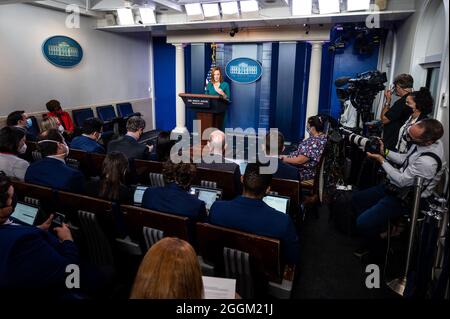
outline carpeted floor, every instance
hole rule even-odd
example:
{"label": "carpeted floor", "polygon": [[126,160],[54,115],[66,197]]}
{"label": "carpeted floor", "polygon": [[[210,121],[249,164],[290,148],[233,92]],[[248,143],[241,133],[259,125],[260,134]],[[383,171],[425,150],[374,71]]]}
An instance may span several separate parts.
{"label": "carpeted floor", "polygon": [[[307,216],[300,232],[301,256],[298,275],[295,280],[292,298],[297,299],[364,299],[387,298],[398,298],[383,284],[385,280],[381,279],[380,289],[368,289],[365,284],[366,276],[365,265],[352,253],[362,245],[360,239],[346,236],[336,230],[333,224],[328,221],[329,213],[327,207],[320,207],[318,219],[313,216]],[[383,265],[379,265],[381,276],[383,275]]]}

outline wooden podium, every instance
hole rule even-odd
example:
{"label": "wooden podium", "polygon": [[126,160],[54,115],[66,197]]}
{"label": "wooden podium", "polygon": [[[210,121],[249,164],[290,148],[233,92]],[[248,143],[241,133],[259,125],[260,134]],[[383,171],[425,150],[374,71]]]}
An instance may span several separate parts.
{"label": "wooden podium", "polygon": [[180,93],[179,95],[183,100],[187,108],[195,110],[197,119],[201,121],[201,135],[206,128],[214,127],[220,129],[222,129],[224,114],[226,110],[227,106],[230,102],[224,99],[220,96],[213,95],[199,94]]}

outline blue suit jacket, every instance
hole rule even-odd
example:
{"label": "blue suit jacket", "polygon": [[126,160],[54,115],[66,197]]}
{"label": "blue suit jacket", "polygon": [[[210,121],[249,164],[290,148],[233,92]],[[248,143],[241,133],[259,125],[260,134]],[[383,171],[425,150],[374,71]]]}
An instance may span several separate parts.
{"label": "blue suit jacket", "polygon": [[53,234],[43,231],[36,227],[31,226],[13,225],[0,225],[0,291],[16,290],[21,289],[29,290],[50,291],[60,290],[65,288],[65,281],[68,274],[65,272],[67,264],[79,264],[79,260],[78,249],[72,241],[65,241],[61,243]]}
{"label": "blue suit jacket", "polygon": [[293,180],[299,180],[299,170],[295,167],[289,164],[285,163],[280,159],[278,159],[278,167],[277,171],[273,175],[274,178],[286,179]]}
{"label": "blue suit jacket", "polygon": [[142,207],[158,211],[186,217],[193,221],[204,221],[206,218],[206,212],[205,203],[197,198],[195,195],[190,194],[174,183],[170,183],[164,187],[148,188],[143,195]]}
{"label": "blue suit jacket", "polygon": [[294,264],[298,263],[299,255],[299,242],[295,227],[289,215],[277,211],[269,206],[261,200],[248,198],[243,196],[240,196],[230,201],[216,201],[212,206],[209,215],[209,223],[224,227],[231,228],[258,235],[279,239],[281,242],[281,253],[287,263]]}
{"label": "blue suit jacket", "polygon": [[81,135],[82,136],[75,137],[70,144],[70,147],[74,149],[81,150],[91,153],[99,153],[104,155],[105,151],[104,147],[92,139],[88,137]]}
{"label": "blue suit jacket", "polygon": [[83,193],[85,186],[85,179],[83,174],[79,171],[68,166],[64,163],[54,158],[45,157],[44,159],[32,163],[27,170],[24,178],[25,182],[41,185],[61,190],[78,193]]}

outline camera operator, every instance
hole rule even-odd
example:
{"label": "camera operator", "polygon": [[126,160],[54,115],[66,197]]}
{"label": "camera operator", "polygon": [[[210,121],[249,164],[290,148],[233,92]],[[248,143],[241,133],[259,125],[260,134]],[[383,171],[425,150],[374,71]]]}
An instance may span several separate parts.
{"label": "camera operator", "polygon": [[[386,147],[390,149],[394,149],[397,142],[400,129],[410,116],[413,111],[406,104],[406,98],[413,90],[413,85],[414,81],[411,75],[407,74],[400,74],[394,79],[393,88],[385,90],[385,102],[381,114],[381,120],[384,126],[383,131],[383,139]],[[393,92],[400,98],[391,106]]]}
{"label": "camera operator", "polygon": [[[430,196],[432,190],[438,182],[442,173],[442,168],[445,164],[443,144],[440,140],[444,133],[442,124],[434,119],[424,119],[410,126],[408,130],[409,139],[413,144],[406,155],[391,151],[382,144],[381,140],[380,154],[367,152],[367,156],[379,162],[386,173],[389,181],[388,185],[380,185],[355,193],[352,198],[352,203],[357,215],[357,229],[360,234],[369,239],[377,239],[390,218],[399,217],[407,211],[399,195],[409,187],[413,186],[415,177],[419,176],[425,179],[421,197],[425,199]],[[400,169],[394,168],[388,161],[401,165]]]}

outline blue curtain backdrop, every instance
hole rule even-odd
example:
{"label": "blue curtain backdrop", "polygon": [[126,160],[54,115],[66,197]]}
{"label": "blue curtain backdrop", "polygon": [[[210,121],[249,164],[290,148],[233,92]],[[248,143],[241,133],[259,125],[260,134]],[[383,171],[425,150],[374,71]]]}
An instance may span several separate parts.
{"label": "blue curtain backdrop", "polygon": [[[311,44],[303,42],[241,43],[219,44],[216,51],[216,62],[224,71],[227,63],[234,58],[243,57],[251,58],[260,62],[263,68],[263,75],[257,82],[249,84],[234,83],[225,77],[231,88],[231,103],[228,112],[226,127],[255,128],[253,129],[276,127],[284,134],[287,141],[296,142],[303,139],[306,110]],[[341,76],[354,76],[358,73],[376,69],[378,60],[378,46],[369,54],[361,55],[354,50],[354,39],[349,40],[344,49],[331,52],[327,49],[337,36],[336,32],[332,29],[329,42],[323,45],[319,113],[329,114],[335,118],[339,117],[341,107],[336,95],[335,79]],[[170,130],[175,127],[175,49],[171,44],[167,44],[165,38],[153,38],[156,124],[158,129]],[[186,92],[197,93],[204,93],[205,78],[211,63],[211,52],[210,43],[205,44],[194,44],[186,46],[185,53]],[[196,118],[194,112],[186,110],[186,127],[192,132],[192,120]]]}

